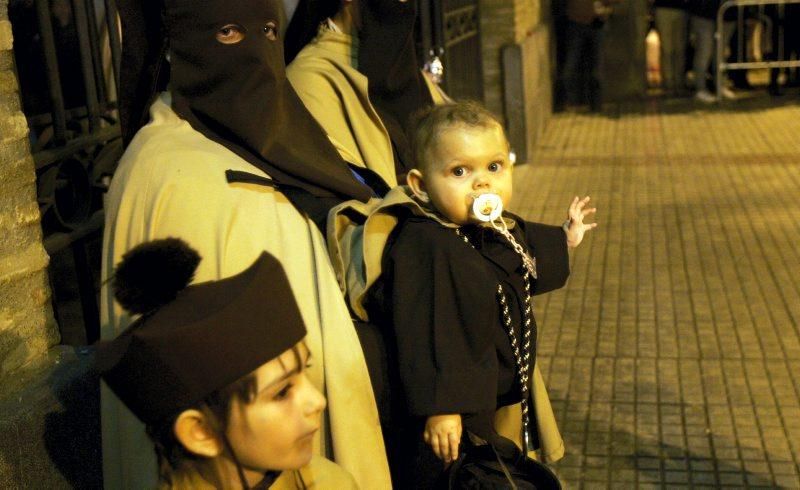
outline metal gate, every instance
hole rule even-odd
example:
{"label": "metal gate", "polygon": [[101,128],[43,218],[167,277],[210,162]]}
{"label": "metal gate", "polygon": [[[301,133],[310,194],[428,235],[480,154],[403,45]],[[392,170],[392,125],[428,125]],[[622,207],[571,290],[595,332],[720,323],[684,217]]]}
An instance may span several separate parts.
{"label": "metal gate", "polygon": [[483,101],[483,73],[481,59],[479,4],[478,0],[420,0],[419,25],[422,50],[425,55],[424,60],[438,55],[444,64],[444,78],[442,84],[445,91],[453,98],[466,98]]}
{"label": "metal gate", "polygon": [[64,343],[91,343],[99,337],[99,318],[97,300],[100,232],[103,222],[102,197],[122,151],[116,108],[116,95],[119,81],[120,45],[115,0],[33,0],[10,2],[8,8],[14,39],[14,53],[23,108],[29,127],[29,138],[37,175],[37,195],[41,214],[45,249],[51,258],[49,269],[56,317]]}

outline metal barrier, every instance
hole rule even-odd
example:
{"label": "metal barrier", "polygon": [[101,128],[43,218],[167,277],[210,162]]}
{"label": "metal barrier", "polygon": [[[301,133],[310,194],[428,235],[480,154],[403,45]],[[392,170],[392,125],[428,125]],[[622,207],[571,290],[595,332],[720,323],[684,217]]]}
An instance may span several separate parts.
{"label": "metal barrier", "polygon": [[[785,59],[783,23],[776,26],[771,24],[771,19],[764,19],[765,25],[772,29],[779,29],[777,46],[773,46],[773,50],[778,50],[774,60],[766,61],[740,61],[745,59],[744,39],[742,37],[744,21],[742,7],[760,7],[770,5],[781,7],[788,4],[800,4],[800,0],[727,0],[720,7],[717,14],[715,39],[716,43],[716,77],[717,99],[721,98],[723,82],[724,71],[735,70],[772,68],[785,68],[800,67],[800,57],[796,60]],[[724,62],[725,40],[723,34],[725,13],[732,8],[739,9],[737,20],[738,24],[737,55],[736,62]]]}
{"label": "metal barrier", "polygon": [[[103,224],[102,198],[122,150],[117,115],[117,101],[121,55],[116,0],[34,0],[9,2],[9,14],[15,39],[14,50],[23,106],[30,131],[30,142],[37,175],[37,196],[41,213],[45,250],[52,256],[71,252],[85,331],[85,342],[90,343],[99,337],[99,315],[96,296],[97,282],[93,275],[98,264],[95,256],[90,256],[89,249],[92,240],[96,241]],[[67,316],[60,313],[58,287],[53,287],[54,311],[62,333]],[[51,267],[51,286],[54,281]]]}

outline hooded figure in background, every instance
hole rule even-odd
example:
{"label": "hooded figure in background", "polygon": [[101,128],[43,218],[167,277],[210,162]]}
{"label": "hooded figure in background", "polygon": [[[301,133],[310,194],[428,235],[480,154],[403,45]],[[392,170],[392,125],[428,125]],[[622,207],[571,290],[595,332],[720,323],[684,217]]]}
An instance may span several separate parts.
{"label": "hooded figure in background", "polygon": [[[294,291],[308,331],[307,344],[315,360],[308,377],[329,399],[322,432],[315,439],[315,449],[345,467],[363,488],[385,488],[389,480],[378,416],[363,353],[329,262],[320,228],[331,205],[347,199],[366,200],[375,193],[344,162],[288,84],[284,72],[280,20],[283,16],[281,0],[207,0],[201,3],[184,0],[147,1],[123,0],[118,3],[124,39],[120,104],[123,133],[127,146],[107,194],[102,277],[107,278],[123,254],[140,243],[160,238],[180,237],[204,257],[194,277],[199,282],[217,280],[240,273],[266,250],[280,262]],[[155,485],[156,466],[142,427],[108,389],[102,392],[104,471],[106,488],[151,488]],[[114,338],[131,322],[131,316],[119,307],[105,284],[101,292],[102,338]]]}
{"label": "hooded figure in background", "polygon": [[413,159],[406,134],[410,116],[415,111],[429,104],[442,102],[446,97],[422,73],[416,57],[414,41],[414,25],[416,17],[416,2],[396,0],[300,0],[286,34],[287,75],[304,104],[324,129],[345,160],[378,175],[390,188],[404,181],[405,175],[413,166]]}

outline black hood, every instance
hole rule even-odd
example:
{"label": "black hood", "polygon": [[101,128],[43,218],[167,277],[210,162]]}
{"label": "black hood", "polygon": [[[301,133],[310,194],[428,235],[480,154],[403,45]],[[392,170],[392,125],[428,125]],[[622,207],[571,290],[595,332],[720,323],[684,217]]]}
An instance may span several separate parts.
{"label": "black hood", "polygon": [[[154,96],[164,72],[164,38],[168,39],[170,56],[169,80],[174,110],[196,130],[226,147],[271,176],[279,186],[300,190],[315,197],[368,200],[371,191],[356,179],[318,124],[305,108],[285,77],[281,36],[282,0],[165,0],[161,12],[144,0],[123,0],[120,11],[128,13],[129,27],[134,31],[132,38],[147,44],[137,48],[146,54],[138,72],[131,68],[127,77],[139,77],[139,82],[122,85],[141,87],[135,99],[138,106],[130,108],[123,131],[131,137],[144,122],[148,105]],[[227,26],[234,26],[244,37],[237,43],[225,44],[218,40],[218,33]],[[162,37],[155,40],[145,38],[157,34]],[[127,45],[127,51],[136,50],[137,46]],[[129,95],[123,91],[120,98],[124,101]]]}
{"label": "black hood", "polygon": [[378,112],[391,137],[396,153],[396,173],[404,174],[414,167],[413,156],[407,136],[410,117],[416,110],[433,103],[432,98],[421,73],[415,50],[414,28],[416,17],[416,0],[404,2],[397,0],[360,0],[361,26],[359,33],[359,69],[369,80],[369,97]]}

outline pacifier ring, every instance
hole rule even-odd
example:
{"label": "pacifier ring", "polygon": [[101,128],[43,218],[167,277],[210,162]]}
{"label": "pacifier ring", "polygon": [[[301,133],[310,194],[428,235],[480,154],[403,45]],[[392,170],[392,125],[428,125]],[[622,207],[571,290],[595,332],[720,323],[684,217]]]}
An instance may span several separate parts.
{"label": "pacifier ring", "polygon": [[493,222],[501,216],[503,209],[503,204],[499,195],[491,193],[484,193],[475,197],[472,204],[472,213],[475,218],[482,222]]}

